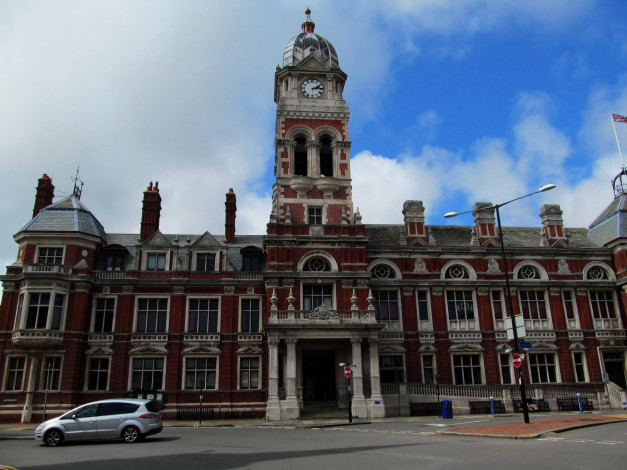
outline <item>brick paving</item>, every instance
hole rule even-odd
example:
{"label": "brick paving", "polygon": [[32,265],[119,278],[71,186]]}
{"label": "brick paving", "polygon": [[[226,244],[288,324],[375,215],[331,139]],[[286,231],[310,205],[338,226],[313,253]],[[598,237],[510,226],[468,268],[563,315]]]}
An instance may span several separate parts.
{"label": "brick paving", "polygon": [[550,432],[557,432],[589,426],[593,426],[615,422],[627,421],[627,414],[615,415],[599,415],[585,414],[581,415],[566,416],[558,418],[536,419],[531,418],[529,424],[524,423],[522,416],[520,421],[516,422],[467,427],[461,427],[453,429],[440,430],[437,434],[491,437],[512,438],[516,439],[531,438],[535,438]]}

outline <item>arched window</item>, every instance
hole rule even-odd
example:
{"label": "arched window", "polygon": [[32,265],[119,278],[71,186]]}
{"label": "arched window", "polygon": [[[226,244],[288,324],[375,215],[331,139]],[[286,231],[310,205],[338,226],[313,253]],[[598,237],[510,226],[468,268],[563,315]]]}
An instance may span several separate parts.
{"label": "arched window", "polygon": [[326,176],[333,177],[333,159],[331,145],[331,137],[324,135],[320,140],[320,172],[321,176]]}
{"label": "arched window", "polygon": [[320,257],[313,257],[305,263],[303,267],[303,271],[318,272],[331,271],[330,265],[324,258]]}
{"label": "arched window", "polygon": [[516,277],[520,280],[524,280],[541,279],[540,274],[536,268],[530,265],[524,265],[518,272]]}
{"label": "arched window", "polygon": [[445,275],[445,279],[469,279],[470,277],[468,272],[464,266],[456,264],[448,268]]}
{"label": "arched window", "polygon": [[307,162],[307,158],[306,139],[302,137],[295,138],[296,144],[294,156],[294,176],[307,176],[307,171],[308,167]]}
{"label": "arched window", "polygon": [[608,279],[608,275],[606,270],[598,266],[592,266],[588,271],[586,277],[589,280],[606,280]]}
{"label": "arched window", "polygon": [[380,264],[375,266],[371,271],[373,277],[380,279],[392,279],[396,277],[392,269],[388,266],[384,264]]}

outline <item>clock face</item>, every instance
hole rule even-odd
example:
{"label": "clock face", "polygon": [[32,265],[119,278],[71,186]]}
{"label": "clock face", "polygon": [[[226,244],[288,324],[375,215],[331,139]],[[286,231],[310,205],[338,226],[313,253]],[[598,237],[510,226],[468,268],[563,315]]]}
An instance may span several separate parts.
{"label": "clock face", "polygon": [[300,88],[301,92],[305,97],[310,98],[319,98],[323,95],[324,91],[324,87],[323,83],[319,80],[315,78],[307,78],[301,83]]}

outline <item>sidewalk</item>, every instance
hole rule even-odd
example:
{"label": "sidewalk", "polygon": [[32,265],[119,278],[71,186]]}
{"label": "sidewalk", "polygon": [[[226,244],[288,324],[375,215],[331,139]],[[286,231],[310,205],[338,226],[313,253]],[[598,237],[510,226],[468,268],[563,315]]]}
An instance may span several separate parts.
{"label": "sidewalk", "polygon": [[562,416],[558,418],[532,417],[529,424],[525,424],[520,414],[520,421],[516,422],[467,427],[460,427],[452,429],[440,430],[436,434],[445,435],[470,436],[483,437],[518,439],[536,438],[548,433],[555,432],[561,432],[574,429],[611,423],[627,421],[627,414],[606,414],[578,413],[571,416]]}
{"label": "sidewalk", "polygon": [[[517,439],[536,438],[551,432],[562,432],[568,430],[617,422],[627,421],[627,413],[623,412],[608,414],[601,412],[586,412],[552,418],[546,415],[538,416],[532,416],[529,424],[525,424],[521,414],[515,415],[519,419],[513,422],[484,424],[480,426],[464,426],[463,421],[469,418],[469,415],[449,420],[450,424],[458,427],[438,431],[437,435],[451,435]],[[260,419],[240,420],[203,421],[201,427],[269,427],[286,426],[304,428],[366,425],[376,422],[392,422],[399,419],[404,421],[411,420],[419,421],[425,418],[407,418],[386,418],[371,420],[356,419],[350,424],[347,420],[329,419],[317,419],[277,422]],[[0,424],[0,440],[34,440],[34,433],[37,423],[27,424]],[[198,427],[197,421],[164,421],[164,427]]]}

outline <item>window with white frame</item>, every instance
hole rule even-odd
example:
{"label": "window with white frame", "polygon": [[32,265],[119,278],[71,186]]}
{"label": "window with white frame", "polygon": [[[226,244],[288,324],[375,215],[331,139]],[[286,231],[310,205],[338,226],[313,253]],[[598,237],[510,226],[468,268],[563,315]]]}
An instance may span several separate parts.
{"label": "window with white frame", "polygon": [[113,329],[115,310],[115,298],[96,298],[94,304],[94,311],[92,331],[94,333],[112,333]]}
{"label": "window with white frame", "polygon": [[445,274],[445,279],[454,279],[461,280],[470,278],[468,271],[464,266],[457,264],[450,266],[447,270]]}
{"label": "window with white frame", "polygon": [[468,290],[451,290],[446,292],[447,311],[449,323],[451,329],[474,329],[475,325],[475,316],[473,296],[473,292]]}
{"label": "window with white frame", "polygon": [[132,370],[131,375],[132,379],[131,388],[134,390],[144,390],[146,391],[162,389],[163,385],[164,363],[164,359],[160,357],[141,357],[141,358],[132,358]]}
{"label": "window with white frame", "polygon": [[586,365],[585,355],[583,351],[574,351],[572,354],[573,365],[575,378],[575,382],[587,382]]}
{"label": "window with white frame", "polygon": [[38,255],[37,262],[39,264],[58,265],[62,265],[63,255],[63,248],[55,247],[51,248],[47,247],[40,247],[38,251]]}
{"label": "window with white frame", "polygon": [[518,270],[517,275],[517,279],[522,280],[538,280],[542,278],[537,268],[531,265],[524,265]]}
{"label": "window with white frame", "polygon": [[202,272],[212,272],[216,270],[216,253],[196,253],[195,262],[195,271]]}
{"label": "window with white frame", "polygon": [[404,376],[403,355],[384,355],[379,357],[380,379],[381,383],[404,383]]}
{"label": "window with white frame", "polygon": [[49,356],[44,359],[43,364],[41,386],[42,390],[59,390],[60,385],[61,369],[62,358],[57,356]]}
{"label": "window with white frame", "polygon": [[606,270],[598,266],[593,266],[587,271],[586,275],[586,279],[591,280],[608,280],[608,275]]}
{"label": "window with white frame", "polygon": [[327,260],[321,257],[313,257],[308,260],[303,266],[303,271],[312,272],[327,272],[332,270]]}
{"label": "window with white frame", "polygon": [[217,357],[187,357],[185,360],[185,390],[200,389],[216,389],[217,367]]}
{"label": "window with white frame", "polygon": [[240,332],[245,333],[259,333],[261,312],[260,309],[260,299],[241,299],[240,326]]}
{"label": "window with white frame", "polygon": [[421,356],[422,360],[422,369],[423,383],[427,384],[436,383],[436,374],[437,372],[434,354],[424,354]]}
{"label": "window with white frame", "polygon": [[140,298],[137,302],[136,327],[135,331],[139,333],[145,333],[166,332],[167,328],[168,300],[167,298]]}
{"label": "window with white frame", "polygon": [[329,284],[328,285],[310,284],[306,284],[302,286],[303,292],[303,310],[310,311],[322,305],[332,308],[333,304],[333,286]]}
{"label": "window with white frame", "polygon": [[425,290],[417,290],[416,293],[417,307],[419,326],[419,330],[432,330],[433,328],[431,318],[430,305],[429,292]]}
{"label": "window with white frame", "polygon": [[26,360],[26,358],[22,356],[11,356],[7,358],[5,375],[4,388],[5,391],[18,391],[23,389],[24,383]]}
{"label": "window with white frame", "polygon": [[108,387],[109,365],[110,361],[109,357],[90,357],[88,360],[87,383],[87,390],[101,391],[105,391]]}
{"label": "window with white frame", "polygon": [[499,359],[501,378],[501,384],[514,384],[513,380],[511,358],[510,354],[499,354]]}
{"label": "window with white frame", "polygon": [[525,323],[526,328],[531,329],[549,329],[549,319],[547,311],[547,306],[545,298],[545,292],[540,290],[523,290],[519,290],[520,307]]}
{"label": "window with white frame", "polygon": [[567,325],[569,329],[575,329],[579,326],[576,304],[574,291],[572,290],[566,289],[562,291],[562,299],[565,317]]}
{"label": "window with white frame", "polygon": [[504,329],[505,312],[503,294],[502,290],[490,290],[491,309],[492,313],[497,329]]}
{"label": "window with white frame", "polygon": [[558,380],[556,357],[555,353],[528,353],[529,366],[531,381],[533,383],[556,383]]}
{"label": "window with white frame", "polygon": [[[61,328],[65,304],[66,294],[51,292],[33,292],[24,297],[21,293],[18,302],[18,311],[16,317],[16,329],[41,329],[60,330]],[[27,305],[23,305],[26,297],[28,300]]]}
{"label": "window with white frame", "polygon": [[591,290],[589,293],[592,313],[595,320],[601,319],[607,320],[616,318],[616,311],[614,301],[614,296],[612,290]]}
{"label": "window with white frame", "polygon": [[258,357],[240,357],[240,389],[258,389],[260,384],[260,372],[259,368],[260,362]]}
{"label": "window with white frame", "polygon": [[311,225],[318,225],[322,224],[322,208],[318,207],[309,207],[308,210],[308,224]]}
{"label": "window with white frame", "polygon": [[394,272],[388,265],[384,264],[377,264],[371,271],[372,276],[378,279],[392,279],[396,277]]}
{"label": "window with white frame", "polygon": [[164,271],[166,268],[166,253],[146,253],[146,270],[151,271]]}
{"label": "window with white frame", "polygon": [[481,359],[480,354],[457,354],[453,356],[453,368],[455,385],[475,385],[482,384]]}
{"label": "window with white frame", "polygon": [[219,300],[215,298],[213,299],[198,299],[192,298],[188,300],[188,332],[193,333],[210,333],[219,331]]}
{"label": "window with white frame", "polygon": [[378,321],[385,323],[390,327],[398,325],[399,319],[399,310],[398,291],[394,290],[376,290],[372,292],[374,298],[375,316]]}

